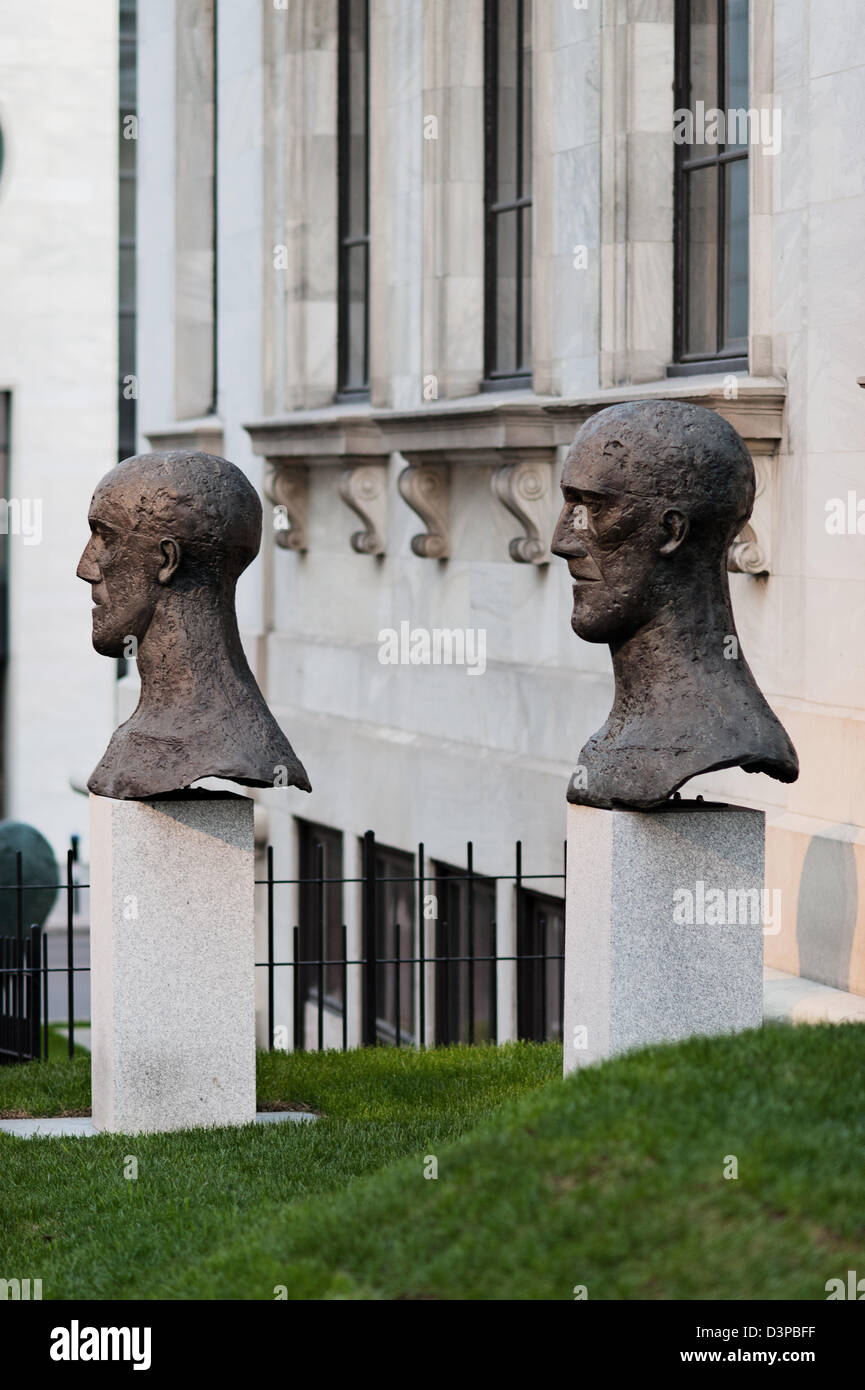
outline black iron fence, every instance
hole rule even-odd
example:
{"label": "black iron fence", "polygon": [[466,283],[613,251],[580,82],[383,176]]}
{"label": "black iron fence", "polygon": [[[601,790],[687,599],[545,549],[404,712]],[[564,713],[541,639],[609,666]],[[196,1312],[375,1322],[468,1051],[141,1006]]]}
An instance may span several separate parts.
{"label": "black iron fence", "polygon": [[[88,885],[77,884],[74,877],[77,848],[67,851],[66,880],[63,884],[24,883],[21,851],[16,853],[16,883],[0,885],[0,892],[15,894],[15,935],[0,937],[0,1064],[40,1059],[49,1056],[49,978],[54,975],[66,977],[65,986],[69,1057],[74,1054],[75,975],[90,968],[75,963],[74,932],[79,889]],[[53,967],[48,963],[47,940],[44,927],[25,923],[25,895],[29,890],[46,888],[65,892],[66,924],[66,961]]]}
{"label": "black iron fence", "polygon": [[[413,856],[379,846],[372,831],[363,836],[361,874],[354,878],[328,872],[326,842],[312,840],[297,878],[277,878],[272,845],[265,852],[266,877],[255,882],[265,895],[266,957],[255,968],[266,975],[266,1033],[270,1049],[340,1047],[383,1044],[423,1046],[454,1042],[496,1041],[499,1035],[500,966],[511,966],[508,1005],[515,1006],[516,1026],[509,1021],[504,1033],[534,1039],[561,1038],[564,956],[564,901],[551,887],[565,884],[565,862],[560,873],[525,874],[521,843],[517,841],[512,873],[493,876],[475,871],[473,845],[468,843],[464,870],[436,862],[430,873],[423,843]],[[20,853],[17,857],[16,883],[0,887],[0,891],[16,893],[16,934],[0,940],[0,1064],[48,1057],[51,1024],[65,1024],[68,1056],[75,1049],[77,979],[91,968],[76,959],[75,934],[79,894],[89,886],[74,879],[76,851],[68,851],[65,882],[56,886],[64,894],[65,930],[48,932],[24,921],[24,893],[51,885],[23,883]],[[499,884],[512,885],[510,951],[499,950]],[[343,913],[343,891],[355,888],[359,899],[358,929],[350,935]],[[285,912],[283,889],[295,890],[290,912]],[[49,1011],[49,982],[54,977],[53,1008]],[[52,938],[55,963],[49,961],[48,939]],[[65,984],[60,1008],[57,985]]]}

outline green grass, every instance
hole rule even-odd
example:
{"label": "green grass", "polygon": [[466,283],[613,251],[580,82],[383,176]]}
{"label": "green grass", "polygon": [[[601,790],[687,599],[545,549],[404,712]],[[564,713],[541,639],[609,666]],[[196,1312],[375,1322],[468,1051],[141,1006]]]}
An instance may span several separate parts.
{"label": "green grass", "polygon": [[39,1116],[53,1116],[89,1113],[91,1100],[90,1083],[90,1053],[76,1046],[74,1059],[69,1062],[66,1051],[67,1039],[52,1035],[49,1041],[49,1060],[25,1064],[0,1067],[0,1117],[24,1115]]}
{"label": "green grass", "polygon": [[[559,1082],[560,1051],[551,1045],[448,1049],[428,1054],[381,1051],[261,1058],[259,1093],[263,1103],[304,1102],[325,1116],[312,1125],[120,1139],[16,1141],[0,1135],[0,1274],[42,1278],[44,1297],[270,1299],[279,1285],[294,1299],[572,1299],[574,1285],[586,1285],[590,1299],[825,1299],[825,1282],[852,1269],[865,1273],[865,1028],[853,1024],[796,1029],[780,1024],[733,1038],[694,1040],[623,1057]],[[53,1082],[53,1096],[81,1096],[77,1063],[68,1067],[68,1090]],[[123,1157],[139,1157],[138,1181],[123,1180]],[[438,1159],[438,1179],[424,1179],[425,1155]],[[15,1086],[0,1072],[0,1109]],[[731,1154],[738,1160],[738,1179],[724,1179]]]}
{"label": "green grass", "polygon": [[[48,1030],[48,1054],[49,1060],[63,1060],[68,1059],[68,1039],[65,1024],[50,1024]],[[80,1046],[76,1040],[79,1029],[89,1029],[91,1025],[89,1020],[75,1021],[73,1033],[74,1057],[90,1057],[90,1050]]]}
{"label": "green grass", "polygon": [[[501,1048],[450,1048],[424,1053],[381,1048],[350,1053],[260,1054],[258,1100],[265,1107],[292,1102],[306,1105],[323,1116],[312,1124],[285,1124],[146,1136],[22,1140],[0,1134],[0,1277],[43,1278],[43,1298],[165,1298],[176,1269],[183,1265],[193,1272],[228,1241],[241,1241],[252,1228],[266,1228],[278,1211],[316,1195],[344,1189],[361,1176],[387,1167],[410,1154],[445,1146],[503,1105],[559,1075],[562,1051],[556,1046],[513,1045]],[[0,1113],[60,1114],[89,1106],[89,1063],[76,1059],[0,1069]],[[123,1177],[129,1155],[138,1159],[138,1180]],[[261,1297],[250,1288],[239,1271],[237,1297]],[[205,1282],[191,1297],[209,1298]]]}

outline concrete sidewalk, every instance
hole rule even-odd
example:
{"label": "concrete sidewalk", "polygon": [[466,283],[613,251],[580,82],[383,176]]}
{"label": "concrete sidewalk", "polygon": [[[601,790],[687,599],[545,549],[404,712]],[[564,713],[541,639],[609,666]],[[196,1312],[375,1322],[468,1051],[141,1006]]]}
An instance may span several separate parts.
{"label": "concrete sidewalk", "polygon": [[841,1022],[848,1021],[865,1022],[865,996],[850,993],[815,982],[766,966],[764,970],[764,1020],[789,1021],[796,1023]]}

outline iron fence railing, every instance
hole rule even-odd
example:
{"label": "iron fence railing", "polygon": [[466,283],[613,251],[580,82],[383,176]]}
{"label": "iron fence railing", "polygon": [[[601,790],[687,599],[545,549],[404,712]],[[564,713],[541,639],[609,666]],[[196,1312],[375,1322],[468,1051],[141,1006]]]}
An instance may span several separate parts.
{"label": "iron fence railing", "polygon": [[[315,846],[315,874],[284,879],[275,876],[273,846],[265,850],[266,877],[255,882],[265,893],[266,959],[254,963],[266,976],[266,1025],[269,1050],[288,1045],[288,1037],[278,1035],[276,1016],[277,983],[283,971],[290,971],[294,1049],[334,1044],[346,1051],[351,1039],[360,1044],[426,1045],[433,1021],[430,1002],[442,1017],[457,1018],[456,1035],[464,1041],[496,1040],[498,1032],[500,963],[512,963],[523,1004],[518,1012],[520,1036],[561,1036],[563,981],[563,902],[549,897],[553,916],[535,913],[530,934],[525,931],[526,898],[533,885],[565,884],[566,870],[528,875],[523,870],[522,843],[516,842],[513,872],[499,876],[475,872],[473,844],[466,845],[466,872],[427,872],[424,844],[418,845],[412,874],[396,875],[378,871],[376,836],[369,830],[363,838],[360,878],[326,876],[323,846]],[[68,850],[65,881],[57,886],[23,882],[21,852],[17,853],[15,884],[0,885],[0,891],[16,894],[16,935],[0,938],[0,1064],[47,1058],[51,1024],[65,1021],[49,1015],[49,978],[65,977],[63,996],[68,1056],[75,1055],[77,976],[89,975],[90,965],[76,960],[75,937],[79,894],[90,886],[74,879],[77,849]],[[478,924],[477,893],[505,881],[515,889],[515,950],[499,952],[497,914]],[[28,890],[54,886],[65,895],[65,926],[60,934],[24,922],[24,895]],[[357,887],[360,901],[360,949],[350,954],[346,922],[327,923],[326,890],[333,885]],[[425,914],[444,884],[464,884],[464,909],[458,920]],[[402,885],[414,892],[414,922],[388,917],[387,885]],[[291,924],[277,908],[277,889],[307,890],[303,919]],[[287,925],[293,948],[289,959],[279,959],[275,944]],[[48,938],[52,936],[65,958],[55,965],[49,962]],[[404,953],[401,943],[404,929],[410,927],[414,949]],[[432,1027],[433,1042],[453,1040],[453,1023],[449,1036]],[[359,972],[359,987],[350,995],[350,972]],[[405,994],[412,994],[411,1019],[405,1021]],[[360,1014],[352,1019],[349,1008],[352,997]],[[57,1014],[57,989],[51,992]]]}

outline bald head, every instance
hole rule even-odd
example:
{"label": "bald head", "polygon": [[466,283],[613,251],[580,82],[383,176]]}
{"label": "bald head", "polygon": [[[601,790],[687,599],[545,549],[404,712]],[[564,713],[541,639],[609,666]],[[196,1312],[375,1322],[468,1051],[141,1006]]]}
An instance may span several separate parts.
{"label": "bald head", "polygon": [[615,405],[592,416],[578,432],[566,460],[565,473],[588,487],[593,482],[606,491],[662,499],[669,506],[683,510],[692,528],[715,534],[719,551],[725,549],[751,514],[755,492],[754,466],[745,443],[734,428],[717,413],[691,404],[675,401],[642,401]]}
{"label": "bald head", "polygon": [[567,560],[574,585],[573,626],[580,636],[593,641],[620,642],[671,605],[686,610],[710,588],[720,606],[726,602],[725,559],[728,547],[751,513],[755,490],[754,466],[743,440],[730,424],[710,410],[676,401],[643,401],[617,405],[597,413],[580,429],[567,456],[562,479],[564,505],[553,542],[553,552]]}
{"label": "bald head", "polygon": [[106,655],[128,655],[129,637],[141,643],[157,610],[183,602],[208,603],[233,620],[236,579],[257,555],[261,540],[262,510],[257,493],[240,469],[223,458],[193,451],[168,451],[129,457],[102,478],[93,495],[89,515],[91,535],[78,567],[78,576],[91,584],[94,602],[93,639],[96,649]]}
{"label": "bald head", "polygon": [[102,479],[95,490],[93,502],[98,509],[106,503],[127,521],[128,531],[157,538],[169,536],[178,540],[197,570],[218,569],[225,578],[234,581],[259,553],[262,527],[262,510],[258,495],[242,471],[224,458],[196,451],[166,451],[133,456],[121,462]]}

